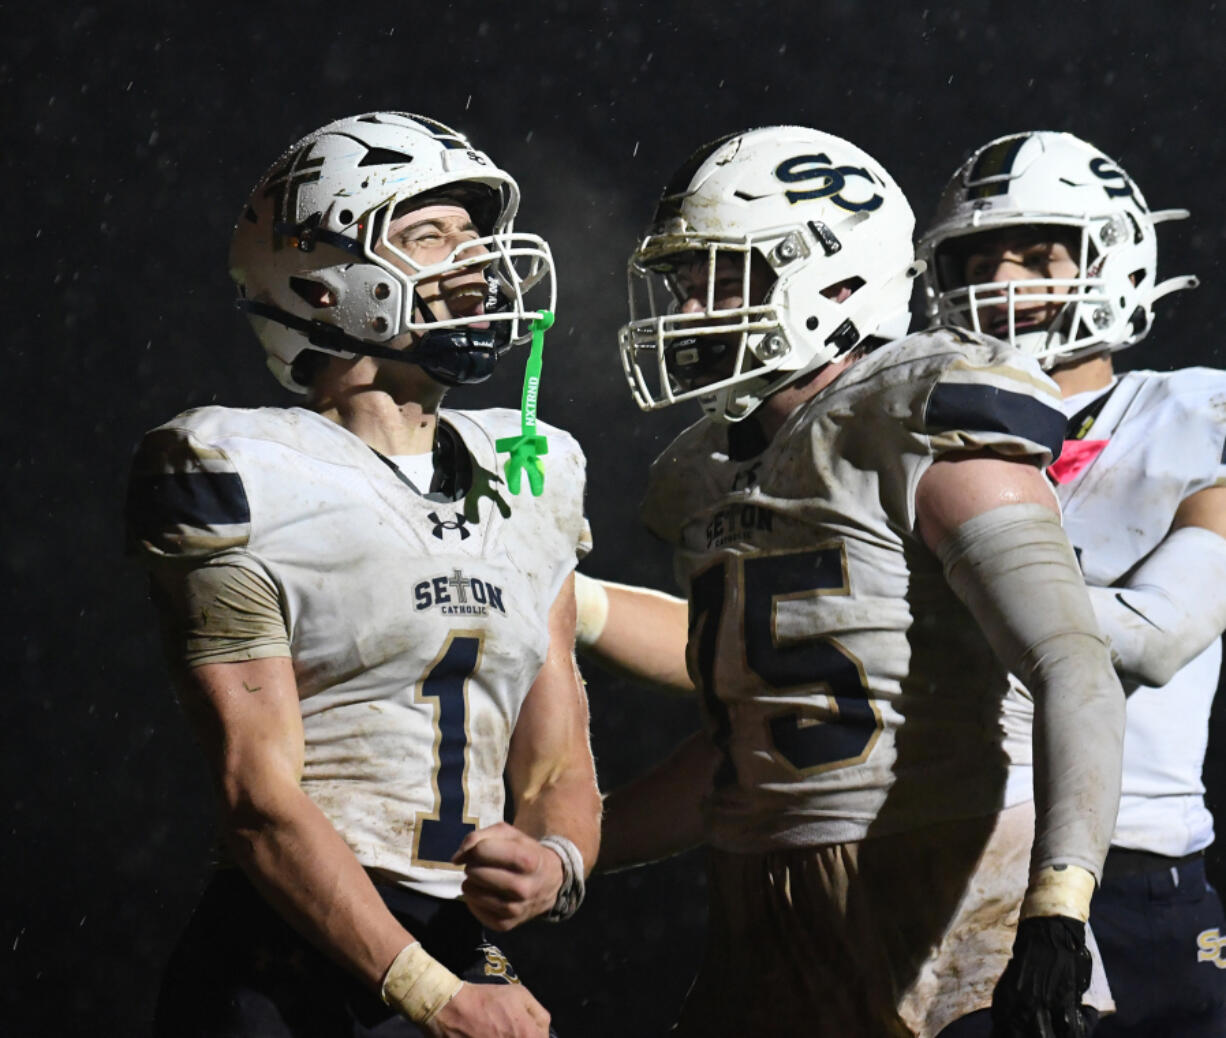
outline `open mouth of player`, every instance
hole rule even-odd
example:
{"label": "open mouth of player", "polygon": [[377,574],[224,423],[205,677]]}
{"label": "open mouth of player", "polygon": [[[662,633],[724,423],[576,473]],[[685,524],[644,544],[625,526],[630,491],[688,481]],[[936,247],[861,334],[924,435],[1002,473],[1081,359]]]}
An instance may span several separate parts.
{"label": "open mouth of player", "polygon": [[1008,311],[993,314],[989,319],[986,329],[989,334],[998,337],[1008,336],[1010,332],[1019,333],[1047,329],[1054,318],[1057,308],[1049,305],[1041,305],[1031,307],[1014,309],[1012,327]]}
{"label": "open mouth of player", "polygon": [[739,346],[739,335],[703,335],[679,340],[669,347],[669,370],[679,387],[686,391],[720,383],[732,375]]}
{"label": "open mouth of player", "polygon": [[[440,301],[444,304],[450,316],[454,318],[472,318],[485,314],[488,289],[485,279],[461,283],[451,286],[443,285],[432,297],[422,299],[427,305]],[[472,323],[472,327],[479,328],[488,327],[489,322],[476,321]]]}

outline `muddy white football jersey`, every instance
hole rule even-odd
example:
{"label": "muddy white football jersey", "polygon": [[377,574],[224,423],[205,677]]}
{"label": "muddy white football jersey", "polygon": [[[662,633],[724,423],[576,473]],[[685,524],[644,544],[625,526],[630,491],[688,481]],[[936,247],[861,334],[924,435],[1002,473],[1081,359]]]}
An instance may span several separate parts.
{"label": "muddy white football jersey", "polygon": [[447,863],[466,833],[504,818],[503,767],[520,707],[546,655],[549,607],[589,541],[582,506],[585,462],[576,441],[558,429],[540,426],[549,439],[543,495],[508,492],[494,441],[521,432],[517,410],[443,411],[439,436],[453,445],[458,469],[471,468],[471,487],[463,497],[419,493],[357,436],[317,414],[300,408],[244,410],[212,407],[188,412],[147,435],[136,457],[129,519],[140,550],[153,560],[226,558],[261,571],[277,590],[288,631],[305,732],[304,792],[319,806],[365,866],[424,893],[457,898],[463,872]]}
{"label": "muddy white football jersey", "polygon": [[[1068,450],[1053,474],[1068,536],[1077,553],[1088,584],[1106,587],[1122,579],[1165,538],[1181,501],[1199,490],[1226,483],[1223,449],[1226,442],[1226,372],[1203,368],[1191,368],[1167,373],[1136,371],[1120,375],[1109,389],[1064,400],[1064,410],[1072,419],[1097,399],[1106,398],[1074,453]],[[1178,857],[1201,849],[1213,842],[1213,820],[1205,805],[1202,771],[1208,736],[1208,721],[1221,663],[1220,639],[1189,663],[1162,689],[1141,687],[1128,698],[1123,761],[1123,787],[1113,845]],[[1022,736],[1034,706],[1024,694],[1009,696],[1009,754],[1025,766],[1031,761],[1029,740]],[[1021,796],[1029,793],[1030,770],[1024,766],[1009,781]]]}
{"label": "muddy white football jersey", "polygon": [[986,448],[1010,458],[1045,467],[1059,448],[1064,426],[1057,390],[1033,361],[997,342],[939,328],[885,345],[849,367],[829,387],[795,411],[768,446],[743,442],[754,424],[724,427],[702,422],[683,433],[654,464],[643,513],[650,528],[677,548],[678,575],[691,601],[690,667],[702,694],[707,730],[725,757],[708,808],[709,839],[720,848],[749,852],[789,845],[844,842],[998,810],[1006,772],[1000,712],[1008,677],[973,619],[948,587],[939,562],[916,533],[915,487],[934,459],[947,452]]}

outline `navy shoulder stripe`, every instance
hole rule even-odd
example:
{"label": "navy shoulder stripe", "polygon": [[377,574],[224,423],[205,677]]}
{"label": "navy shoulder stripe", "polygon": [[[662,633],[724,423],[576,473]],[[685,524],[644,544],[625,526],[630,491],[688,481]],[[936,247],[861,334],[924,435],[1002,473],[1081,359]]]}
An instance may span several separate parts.
{"label": "navy shoulder stripe", "polygon": [[196,471],[134,476],[129,488],[126,517],[129,533],[139,540],[156,540],[160,534],[174,527],[204,528],[223,525],[245,524],[250,521],[250,509],[241,478],[237,473]]}
{"label": "navy shoulder stripe", "polygon": [[1053,460],[1060,455],[1065,435],[1066,419],[1062,412],[1031,396],[981,384],[939,383],[930,396],[925,411],[925,425],[931,431],[947,431],[963,429],[969,431],[987,431],[1013,435],[1039,444],[1050,452]]}

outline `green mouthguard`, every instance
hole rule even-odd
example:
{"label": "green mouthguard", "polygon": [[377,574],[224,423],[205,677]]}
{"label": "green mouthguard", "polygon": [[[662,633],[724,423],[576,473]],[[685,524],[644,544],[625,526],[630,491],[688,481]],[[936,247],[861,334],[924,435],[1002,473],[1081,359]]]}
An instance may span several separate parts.
{"label": "green mouthguard", "polygon": [[532,343],[526,367],[521,410],[521,435],[497,439],[494,446],[498,452],[510,452],[505,465],[505,472],[509,489],[512,494],[518,494],[521,486],[521,473],[527,471],[532,496],[540,496],[544,486],[544,466],[540,456],[548,453],[547,437],[537,434],[536,410],[542,362],[544,334],[554,323],[555,315],[547,310],[541,312],[541,317],[533,322],[531,328]]}

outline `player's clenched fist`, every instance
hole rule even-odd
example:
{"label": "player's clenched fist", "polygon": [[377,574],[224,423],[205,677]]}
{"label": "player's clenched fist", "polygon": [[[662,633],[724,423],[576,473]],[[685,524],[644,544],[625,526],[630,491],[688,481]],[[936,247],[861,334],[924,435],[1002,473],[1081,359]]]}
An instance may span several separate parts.
{"label": "player's clenched fist", "polygon": [[522,831],[503,821],[473,832],[464,839],[451,862],[464,867],[466,876],[462,888],[465,901],[473,915],[484,925],[495,931],[507,931],[553,908],[564,879],[563,867],[558,854]]}

